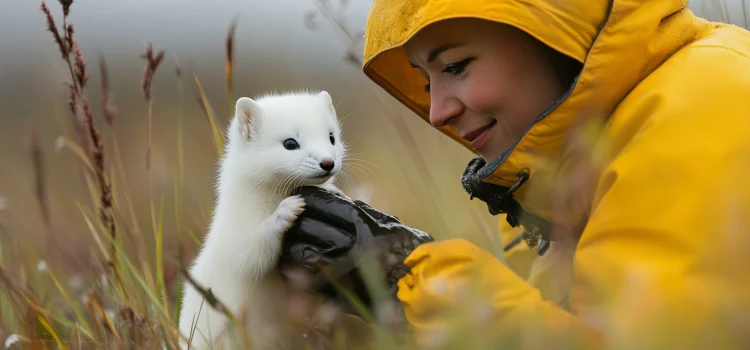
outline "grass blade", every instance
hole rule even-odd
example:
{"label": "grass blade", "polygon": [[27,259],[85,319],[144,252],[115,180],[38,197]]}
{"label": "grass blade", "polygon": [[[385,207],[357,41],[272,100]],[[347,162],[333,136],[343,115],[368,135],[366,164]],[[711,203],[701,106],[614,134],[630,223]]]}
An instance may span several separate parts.
{"label": "grass blade", "polygon": [[41,315],[38,315],[38,320],[40,323],[54,339],[60,349],[67,350],[68,348],[61,340],[59,336],[54,330],[52,326],[50,324],[46,319],[46,318]]}
{"label": "grass blade", "polygon": [[46,271],[50,277],[53,283],[57,289],[61,294],[66,301],[71,307],[78,318],[79,322],[85,327],[85,333],[83,333],[91,338],[93,333],[90,326],[86,320],[83,316],[80,309],[78,307],[72,300],[69,295],[64,289],[50,269]]}
{"label": "grass blade", "polygon": [[164,308],[168,311],[168,301],[167,297],[164,277],[163,254],[163,239],[164,231],[163,233],[164,213],[164,198],[162,197],[158,224],[158,228],[156,234],[156,260],[157,290],[161,295]]}
{"label": "grass blade", "polygon": [[217,154],[219,154],[223,148],[224,140],[223,135],[220,131],[214,114],[198,78],[196,74],[192,71],[192,76],[194,84],[196,91],[197,97],[203,109],[209,120],[213,134]]}

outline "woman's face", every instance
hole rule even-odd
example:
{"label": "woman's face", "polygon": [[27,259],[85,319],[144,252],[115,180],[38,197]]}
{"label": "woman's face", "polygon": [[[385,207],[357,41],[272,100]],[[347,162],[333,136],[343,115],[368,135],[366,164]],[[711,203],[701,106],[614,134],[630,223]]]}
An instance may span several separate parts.
{"label": "woman's face", "polygon": [[488,162],[502,155],[527,129],[538,115],[548,108],[562,92],[559,81],[552,66],[548,61],[541,43],[522,32],[506,25],[477,19],[452,19],[433,24],[420,31],[404,46],[411,62],[429,81],[428,89],[431,97],[430,122],[434,127],[451,126]]}

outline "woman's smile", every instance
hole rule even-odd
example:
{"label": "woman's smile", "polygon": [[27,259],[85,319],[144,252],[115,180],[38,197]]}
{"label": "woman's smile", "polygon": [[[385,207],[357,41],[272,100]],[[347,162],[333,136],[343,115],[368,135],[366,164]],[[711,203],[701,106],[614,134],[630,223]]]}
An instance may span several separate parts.
{"label": "woman's smile", "polygon": [[473,148],[478,151],[481,151],[482,147],[491,139],[494,127],[497,123],[497,121],[493,119],[490,123],[478,129],[466,133],[461,137],[463,138],[471,143],[472,147]]}

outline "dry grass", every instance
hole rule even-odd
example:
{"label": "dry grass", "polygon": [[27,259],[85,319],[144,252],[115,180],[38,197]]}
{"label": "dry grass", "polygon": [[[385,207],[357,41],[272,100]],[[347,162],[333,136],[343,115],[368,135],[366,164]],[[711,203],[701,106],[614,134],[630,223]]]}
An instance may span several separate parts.
{"label": "dry grass", "polygon": [[[35,200],[48,240],[43,248],[37,247],[8,232],[0,221],[0,340],[9,339],[11,348],[40,349],[176,349],[179,339],[188,340],[193,334],[180,334],[177,329],[182,281],[186,280],[200,289],[206,298],[206,305],[225,313],[236,325],[234,339],[246,344],[250,336],[242,332],[243,313],[233,314],[210,291],[198,286],[187,272],[186,261],[199,244],[201,236],[188,227],[205,227],[205,221],[184,215],[185,204],[196,206],[205,213],[211,212],[208,204],[187,202],[185,194],[184,112],[181,108],[173,117],[176,136],[177,167],[174,171],[174,197],[170,199],[152,185],[152,131],[154,95],[152,83],[158,68],[164,63],[165,51],[154,52],[150,43],[143,54],[144,69],[141,87],[148,145],[143,155],[148,173],[148,184],[130,188],[126,172],[131,165],[125,162],[122,148],[128,146],[116,138],[117,107],[112,93],[104,53],[99,56],[101,112],[96,116],[88,100],[88,66],[79,47],[68,17],[73,7],[73,0],[59,0],[63,10],[62,27],[58,27],[47,5],[40,5],[49,31],[69,72],[67,108],[70,112],[74,135],[63,135],[61,146],[73,153],[88,190],[88,201],[71,200],[64,204],[74,206],[86,226],[88,258],[70,254],[56,234],[58,229],[50,214],[52,204],[48,192],[49,170],[45,168],[45,158],[36,131],[29,135],[29,157],[34,168]],[[416,348],[394,324],[388,304],[381,305],[374,314],[364,313],[368,326],[304,293],[305,283],[303,278],[290,286],[287,302],[278,307],[289,317],[286,338],[302,348],[350,349],[363,347],[365,342],[373,349]],[[485,300],[468,293],[455,302],[456,310],[450,310],[454,331],[439,331],[431,335],[431,349],[494,348],[519,344],[496,343],[496,331],[485,323]],[[310,29],[319,28],[318,17],[332,26],[346,47],[343,60],[358,68],[361,63],[362,32],[352,30],[342,19],[348,1],[335,2],[319,0],[316,9],[303,18]],[[385,119],[397,132],[406,157],[419,177],[425,193],[442,201],[440,180],[435,178],[419,146],[418,138],[403,118],[393,111]],[[198,107],[206,117],[217,156],[224,146],[222,131],[225,121],[215,111],[196,73],[178,63],[174,74],[181,100],[185,97],[184,84],[190,86]],[[234,18],[229,25],[225,42],[225,75],[229,116],[234,110],[235,33],[239,18]],[[426,200],[427,211],[436,213],[424,220],[438,226],[449,226],[434,201]],[[486,229],[491,251],[501,252],[495,229]],[[68,265],[47,264],[45,258],[64,253]],[[627,326],[628,307],[634,299],[622,300],[623,324]],[[148,203],[138,203],[134,198],[136,192],[148,192]],[[367,268],[367,281],[375,281],[377,271]],[[165,208],[171,200],[175,216],[170,219]],[[164,229],[167,220],[174,220],[174,233]],[[366,161],[355,158],[352,167],[361,169]],[[147,217],[138,214],[141,206],[149,208]],[[485,226],[480,217],[472,217],[481,228]],[[0,196],[0,212],[6,205]],[[537,334],[540,342],[546,339],[544,334]],[[649,317],[657,317],[656,313],[645,311]],[[374,293],[383,292],[373,284]],[[349,300],[357,307],[357,300]]]}

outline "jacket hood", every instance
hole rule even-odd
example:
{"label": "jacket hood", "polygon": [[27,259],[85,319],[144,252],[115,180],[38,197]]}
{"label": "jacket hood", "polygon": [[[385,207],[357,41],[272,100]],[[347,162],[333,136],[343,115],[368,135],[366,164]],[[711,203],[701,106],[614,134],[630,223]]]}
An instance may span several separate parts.
{"label": "jacket hood", "polygon": [[[431,97],[422,89],[427,80],[410,66],[402,45],[416,33],[430,24],[442,20],[465,17],[484,19],[510,25],[522,30],[554,49],[583,63],[582,69],[573,86],[559,101],[537,118],[523,136],[502,156],[476,170],[481,181],[505,187],[518,184],[519,173],[528,171],[528,180],[514,195],[523,209],[549,220],[551,215],[539,196],[528,193],[531,184],[544,182],[541,172],[554,173],[555,167],[549,168],[550,160],[559,159],[567,141],[567,133],[573,125],[593,119],[603,121],[636,85],[681,47],[693,40],[699,31],[707,22],[694,16],[687,7],[687,0],[569,0],[561,1],[539,0],[375,0],[366,25],[363,70],[368,77],[427,122]],[[473,152],[469,144],[446,126],[441,131]]]}

